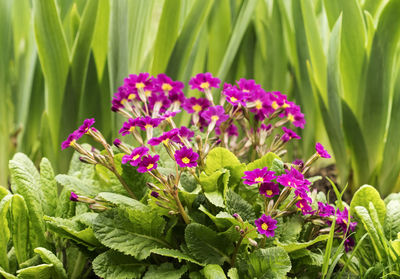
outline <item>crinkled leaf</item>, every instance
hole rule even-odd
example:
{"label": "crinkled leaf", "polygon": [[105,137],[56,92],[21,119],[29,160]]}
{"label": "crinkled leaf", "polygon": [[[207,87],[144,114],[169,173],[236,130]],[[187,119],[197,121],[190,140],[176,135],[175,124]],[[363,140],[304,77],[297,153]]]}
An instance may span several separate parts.
{"label": "crinkled leaf", "polygon": [[235,268],[231,268],[228,270],[228,274],[227,274],[230,279],[239,279],[239,277],[238,270]]}
{"label": "crinkled leaf", "polygon": [[225,208],[223,194],[217,191],[213,191],[215,192],[205,192],[204,194],[209,201],[214,205],[218,207]]}
{"label": "crinkled leaf", "polygon": [[275,240],[275,244],[280,247],[284,248],[286,252],[290,253],[298,250],[306,248],[316,243],[327,240],[329,237],[329,235],[325,234],[324,235],[320,235],[312,240],[307,242],[302,242],[282,243],[278,241],[280,240]]}
{"label": "crinkled leaf", "polygon": [[110,279],[141,278],[142,274],[146,269],[146,264],[137,260],[130,256],[125,255],[119,252],[113,250],[109,250],[97,256],[92,263],[95,274],[100,277]]}
{"label": "crinkled leaf", "polygon": [[284,278],[287,273],[291,268],[291,264],[290,259],[287,253],[283,248],[279,247],[273,247],[271,248],[259,249],[250,254],[248,258],[248,270],[241,270],[242,274],[243,272],[249,274],[250,278]]}
{"label": "crinkled leaf", "polygon": [[386,237],[391,240],[397,239],[397,235],[400,231],[400,200],[391,200],[387,205],[386,218],[384,226]]}
{"label": "crinkled leaf", "polygon": [[169,246],[162,238],[162,236],[166,223],[164,219],[153,212],[147,207],[144,209],[133,209],[126,207],[121,207],[105,211],[97,216],[94,223],[93,229],[97,238],[104,245],[110,248],[117,250],[126,254],[131,255],[140,260],[147,258],[150,254],[152,249],[159,248],[164,248]]}
{"label": "crinkled leaf", "polygon": [[113,193],[107,192],[102,192],[98,194],[98,197],[103,199],[116,205],[121,205],[130,207],[135,209],[144,209],[147,207],[146,206],[138,201],[120,194]]}
{"label": "crinkled leaf", "polygon": [[12,227],[12,234],[13,244],[18,262],[21,263],[27,260],[30,256],[31,252],[29,242],[29,216],[27,207],[25,201],[21,195],[15,194],[12,198],[11,205]]}
{"label": "crinkled leaf", "polygon": [[17,277],[12,274],[11,274],[7,272],[0,266],[0,275],[4,277],[6,279],[16,279]]}
{"label": "crinkled leaf", "polygon": [[276,159],[280,160],[280,157],[275,154],[271,152],[268,152],[268,153],[261,157],[261,158],[254,161],[248,164],[247,165],[247,170],[249,171],[253,170],[257,168],[262,168],[266,167],[271,168],[274,160]]}
{"label": "crinkled leaf", "polygon": [[55,255],[50,251],[44,248],[40,247],[34,249],[34,252],[40,255],[44,263],[51,264],[53,265],[56,274],[55,278],[67,279],[67,274],[63,266],[63,263],[58,259],[56,255]]}
{"label": "crinkled leaf", "polygon": [[216,232],[205,226],[200,224],[192,223],[187,226],[185,230],[185,238],[187,246],[191,254],[197,259],[202,262],[212,264],[223,264],[224,262],[229,260],[227,253],[234,246],[231,242],[224,237],[218,235]]}
{"label": "crinkled leaf", "polygon": [[0,186],[0,201],[6,196],[9,194],[11,194],[9,190],[4,187]]}
{"label": "crinkled leaf", "polygon": [[217,190],[218,188],[218,181],[219,177],[223,174],[223,172],[219,170],[215,171],[212,174],[208,175],[205,172],[201,173],[199,179],[200,179],[200,183],[204,192],[212,192]]}
{"label": "crinkled leaf", "polygon": [[78,194],[78,195],[82,195],[90,197],[94,197],[95,196],[100,192],[107,191],[107,187],[105,186],[99,186],[104,184],[97,184],[95,180],[83,179],[81,179],[74,176],[60,174],[56,176],[56,178],[57,182],[64,186],[67,190],[72,191]]}
{"label": "crinkled leaf", "polygon": [[184,273],[188,270],[187,266],[182,266],[178,269],[175,269],[175,268],[172,263],[164,263],[159,266],[155,266],[155,265],[150,266],[148,270],[145,274],[143,278],[144,279],[156,279],[160,278],[167,279],[180,279]]}
{"label": "crinkled leaf", "polygon": [[191,257],[184,253],[179,250],[170,249],[166,248],[156,248],[151,251],[152,253],[167,257],[175,258],[179,260],[180,263],[183,259],[184,260],[201,266],[205,264],[203,264],[197,261]]}
{"label": "crinkled leaf", "polygon": [[285,173],[284,164],[280,159],[277,159],[275,158],[272,163],[270,170],[275,172],[276,177],[277,176],[281,175]]}
{"label": "crinkled leaf", "polygon": [[18,270],[17,272],[17,276],[18,278],[27,279],[48,279],[53,278],[54,271],[53,269],[53,265],[51,264],[41,264],[39,265],[33,266]]}
{"label": "crinkled leaf", "polygon": [[7,254],[7,247],[10,237],[10,232],[8,224],[8,220],[7,216],[9,208],[11,203],[12,195],[6,195],[0,202],[0,220],[1,224],[0,229],[0,266],[4,268],[8,271],[9,267],[9,264]]}
{"label": "crinkled leaf", "polygon": [[372,202],[378,214],[379,219],[381,224],[384,224],[386,213],[386,207],[384,202],[381,198],[378,191],[373,187],[369,185],[363,185],[354,195],[350,205],[350,213],[354,215],[355,209],[355,207],[360,206],[361,206],[367,209],[369,208],[369,202]]}
{"label": "crinkled leaf", "polygon": [[58,199],[57,191],[58,191],[53,169],[50,162],[47,158],[42,158],[40,165],[40,188],[43,193],[43,199],[44,199],[42,203],[43,211],[45,215],[54,216],[56,210],[57,204],[57,197]]}
{"label": "crinkled leaf", "polygon": [[226,149],[221,147],[217,147],[217,148],[212,149],[209,153],[206,158],[206,163],[205,170],[206,174],[210,175],[212,174],[217,170],[230,166],[230,167],[238,165],[240,165],[240,161],[238,159],[233,153]]}
{"label": "crinkled leaf", "polygon": [[[95,165],[84,163],[79,160],[81,159],[79,159],[82,155],[76,151],[75,151],[70,162],[69,168],[68,175],[75,176],[78,178],[83,179],[94,179],[96,174],[95,171]],[[82,144],[81,146],[86,150],[90,151],[91,147],[89,144]]]}
{"label": "crinkled leaf", "polygon": [[244,220],[246,220],[251,221],[255,219],[255,214],[253,209],[251,205],[239,195],[234,192],[230,189],[227,193],[226,198],[226,206],[230,214],[238,213],[242,218]]}
{"label": "crinkled leaf", "polygon": [[209,264],[204,267],[203,272],[206,279],[225,279],[227,278],[221,266],[214,264]]}

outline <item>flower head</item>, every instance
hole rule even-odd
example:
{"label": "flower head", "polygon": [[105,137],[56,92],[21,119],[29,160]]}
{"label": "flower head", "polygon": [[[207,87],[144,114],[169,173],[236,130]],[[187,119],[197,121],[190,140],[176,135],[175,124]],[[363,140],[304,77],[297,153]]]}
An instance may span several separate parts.
{"label": "flower head", "polygon": [[143,146],[139,147],[138,147],[132,150],[131,154],[127,155],[124,155],[122,158],[122,164],[125,164],[129,162],[132,166],[138,166],[141,161],[142,157],[146,155],[147,154],[149,150],[147,147]]}
{"label": "flower head", "polygon": [[275,196],[278,195],[279,195],[280,191],[278,184],[277,184],[273,182],[268,182],[266,183],[262,183],[259,189],[259,192],[260,194],[270,198]]}
{"label": "flower head", "polygon": [[256,84],[254,80],[247,80],[243,78],[237,82],[237,83],[239,87],[242,92],[251,94],[254,91],[260,90],[261,88],[262,87],[258,84]]}
{"label": "flower head", "polygon": [[119,147],[121,143],[121,140],[118,138],[116,138],[113,142],[114,146]]}
{"label": "flower head", "polygon": [[138,90],[149,91],[153,90],[153,86],[154,87],[152,78],[149,75],[149,73],[141,73],[138,75],[131,74],[128,78],[125,78],[124,82],[124,86],[128,87],[132,92],[137,92]]}
{"label": "flower head", "polygon": [[276,223],[277,225],[277,220],[271,218],[271,216],[266,216],[268,215],[263,214],[260,218],[255,220],[255,224],[259,233],[263,234],[267,237],[274,237],[275,233],[275,229],[277,228]]}
{"label": "flower head", "polygon": [[179,130],[176,128],[164,133],[161,136],[152,138],[148,141],[148,144],[154,146],[158,145],[161,143],[168,145],[169,141],[171,140],[175,142],[180,142],[180,140],[178,136]]}
{"label": "flower head", "polygon": [[[236,136],[237,137],[239,135],[237,126],[235,124],[231,124],[225,131],[226,134],[230,137]],[[217,136],[221,134],[220,127],[216,127],[215,131]]]}
{"label": "flower head", "polygon": [[151,95],[148,99],[149,107],[152,112],[155,111],[157,115],[166,112],[166,110],[170,107],[171,103],[171,102],[167,96],[162,92],[155,92],[151,94]]}
{"label": "flower head", "polygon": [[207,72],[208,73],[200,73],[198,74],[189,81],[190,88],[193,89],[197,89],[202,92],[209,89],[214,88],[218,88],[220,83],[219,79],[212,76],[212,74]]}
{"label": "flower head", "polygon": [[157,198],[159,197],[159,193],[154,191],[153,190],[150,194],[152,197]]}
{"label": "flower head", "polygon": [[249,185],[266,183],[271,182],[271,180],[275,179],[275,176],[273,171],[268,171],[268,170],[267,166],[261,169],[255,169],[251,171],[245,171],[244,174],[246,175],[241,178],[245,180],[243,183]]}
{"label": "flower head", "polygon": [[174,92],[182,92],[184,85],[182,82],[178,81],[174,81],[169,77],[166,74],[160,73],[154,81],[156,89],[159,92],[167,92],[168,94]]}
{"label": "flower head", "polygon": [[233,86],[229,84],[225,84],[222,93],[223,94],[226,96],[226,100],[233,106],[236,106],[240,104],[244,106],[245,104],[245,98],[247,95],[246,93],[240,90],[235,86]]}
{"label": "flower head", "polygon": [[350,222],[351,216],[349,217],[348,209],[345,207],[343,211],[341,211],[338,209],[337,208],[336,215],[336,224],[344,231],[342,232],[347,232],[348,228],[350,231],[354,231],[357,224],[356,222]]}
{"label": "flower head", "polygon": [[325,158],[331,158],[331,156],[322,145],[323,144],[317,143],[315,147],[316,151],[320,157]]}
{"label": "flower head", "polygon": [[141,117],[134,119],[136,120],[135,125],[136,126],[140,127],[142,130],[146,130],[148,128],[155,128],[164,120],[161,118],[152,118],[149,116],[144,116],[146,117]]}
{"label": "flower head", "polygon": [[298,127],[302,129],[304,129],[305,121],[304,115],[301,111],[299,106],[293,104],[289,107],[285,109],[285,110],[281,115],[280,113],[280,117],[284,118],[285,117],[296,127]]}
{"label": "flower head", "polygon": [[304,178],[303,174],[293,167],[292,166],[290,170],[286,170],[286,173],[281,175],[282,176],[277,177],[277,182],[286,187],[291,187],[297,189],[303,187],[307,187],[311,184],[308,180]]}
{"label": "flower head", "polygon": [[335,213],[335,208],[332,206],[328,204],[325,204],[321,202],[318,202],[318,213],[320,217],[329,217],[334,215]]}
{"label": "flower head", "polygon": [[297,201],[296,205],[301,211],[303,215],[313,214],[315,212],[312,209],[312,208],[309,203],[310,202],[305,199],[299,199],[301,200]]}
{"label": "flower head", "polygon": [[284,132],[284,133],[281,138],[281,139],[283,142],[287,142],[292,139],[300,139],[302,138],[293,131],[285,127],[282,127],[282,129]]}
{"label": "flower head", "polygon": [[65,141],[63,141],[61,145],[62,149],[63,150],[75,144],[75,143],[78,138],[76,133],[75,131],[69,135]]}
{"label": "flower head", "polygon": [[210,123],[214,121],[217,126],[221,123],[227,120],[229,117],[225,112],[224,108],[222,106],[218,105],[219,106],[214,106],[210,107],[201,114],[202,117]]}
{"label": "flower head", "polygon": [[77,129],[77,135],[79,138],[88,132],[91,127],[95,122],[95,119],[93,118],[89,118],[91,119],[86,119],[84,120],[82,125]]}
{"label": "flower head", "polygon": [[196,167],[197,165],[197,160],[199,157],[199,155],[190,148],[184,147],[179,150],[176,151],[174,155],[176,161],[179,166],[180,167],[184,168],[185,167]]}
{"label": "flower head", "polygon": [[139,164],[138,165],[137,171],[141,173],[144,173],[152,170],[157,168],[158,166],[157,161],[158,163],[159,157],[160,159],[159,155],[152,156],[148,155],[144,155],[146,156],[143,156]]}
{"label": "flower head", "polygon": [[128,121],[124,122],[122,127],[119,131],[119,133],[123,136],[130,134],[134,129],[137,124],[137,119],[130,118]]}
{"label": "flower head", "polygon": [[182,126],[182,127],[178,129],[180,130],[178,132],[180,137],[183,138],[187,139],[189,142],[194,136],[194,132],[190,130],[190,129],[185,126]]}
{"label": "flower head", "polygon": [[247,106],[250,110],[251,112],[255,114],[257,120],[262,121],[272,113],[274,112],[274,110],[271,105],[272,103],[272,98],[271,94],[266,92],[262,89],[257,89],[250,94],[248,95],[247,102]]}
{"label": "flower head", "polygon": [[210,101],[204,98],[198,98],[192,97],[190,98],[185,100],[183,104],[183,108],[189,113],[199,113],[203,111],[210,106]]}

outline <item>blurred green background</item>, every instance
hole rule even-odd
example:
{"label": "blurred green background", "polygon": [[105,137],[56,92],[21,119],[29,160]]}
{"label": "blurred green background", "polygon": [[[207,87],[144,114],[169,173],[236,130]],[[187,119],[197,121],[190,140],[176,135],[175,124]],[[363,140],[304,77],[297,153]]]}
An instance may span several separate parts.
{"label": "blurred green background", "polygon": [[400,0],[128,0],[0,0],[0,116],[0,185],[7,185],[8,161],[16,151],[24,152],[37,162],[43,155],[49,158],[58,171],[64,171],[72,151],[60,151],[61,141],[87,117],[96,117],[96,126],[110,139],[118,128],[116,116],[110,109],[110,100],[125,76],[131,73],[148,72],[153,75],[163,72],[186,83],[196,73],[208,71],[225,82],[233,82],[242,77],[255,80],[267,90],[281,91],[301,105],[307,121],[302,140],[296,148],[295,157],[312,155],[315,141],[322,141],[333,152],[339,174],[339,182],[342,187],[348,182],[352,191],[364,183],[373,184],[383,195],[399,189],[400,153]]}

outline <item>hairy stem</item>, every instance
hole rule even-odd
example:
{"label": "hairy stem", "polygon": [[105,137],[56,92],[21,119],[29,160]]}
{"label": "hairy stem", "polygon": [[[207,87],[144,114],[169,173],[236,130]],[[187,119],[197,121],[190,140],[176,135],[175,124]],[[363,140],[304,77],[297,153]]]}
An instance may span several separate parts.
{"label": "hairy stem", "polygon": [[176,190],[175,189],[173,196],[175,200],[176,204],[178,208],[178,210],[184,221],[187,225],[190,224],[190,220],[186,212],[181,203],[178,195],[178,191]]}
{"label": "hairy stem", "polygon": [[235,265],[237,254],[240,246],[243,240],[245,235],[241,235],[240,239],[239,240],[236,245],[236,246],[232,255],[231,262],[231,267],[234,267]]}

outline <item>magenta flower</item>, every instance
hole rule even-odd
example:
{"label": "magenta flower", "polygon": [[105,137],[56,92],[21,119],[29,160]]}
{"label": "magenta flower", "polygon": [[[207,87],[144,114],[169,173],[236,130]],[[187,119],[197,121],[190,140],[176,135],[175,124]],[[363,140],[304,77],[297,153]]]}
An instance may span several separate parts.
{"label": "magenta flower", "polygon": [[159,193],[154,191],[153,190],[150,194],[152,197],[157,198],[159,197]]}
{"label": "magenta flower", "polygon": [[347,238],[345,240],[344,245],[346,253],[353,249],[354,245],[355,247],[355,242],[353,237],[351,236],[347,236]]}
{"label": "magenta flower", "polygon": [[210,106],[210,101],[204,98],[198,98],[192,97],[190,98],[185,100],[183,103],[182,107],[189,113],[198,113],[202,111],[203,111]]}
{"label": "magenta flower", "polygon": [[275,196],[278,195],[279,195],[280,191],[278,184],[277,184],[273,182],[268,182],[266,183],[262,183],[259,189],[259,192],[260,194],[270,198]]}
{"label": "magenta flower", "polygon": [[190,148],[184,147],[181,149],[176,151],[174,155],[176,161],[179,166],[180,167],[184,168],[185,167],[196,167],[197,165],[197,160],[199,157],[199,155]]}
{"label": "magenta flower", "polygon": [[273,171],[268,171],[268,167],[265,167],[261,169],[255,169],[251,171],[246,171],[244,172],[245,176],[241,177],[245,181],[242,183],[249,185],[266,183],[271,182],[271,180],[275,179],[275,176]]}
{"label": "magenta flower", "polygon": [[271,105],[272,103],[272,98],[271,94],[266,92],[262,89],[260,89],[253,92],[248,96],[247,101],[247,107],[249,107],[251,112],[255,114],[256,118],[258,121],[262,121],[267,117],[274,112],[274,110]]}
{"label": "magenta flower", "polygon": [[263,234],[267,237],[274,237],[275,235],[275,229],[277,228],[276,223],[277,225],[277,220],[271,218],[271,216],[266,216],[268,215],[263,214],[260,218],[255,220],[255,224],[259,233],[262,234]]}
{"label": "magenta flower", "polygon": [[354,231],[357,224],[356,222],[350,222],[349,224],[349,221],[352,217],[349,218],[348,208],[347,210],[346,206],[343,211],[341,211],[338,209],[337,208],[336,215],[336,224],[344,231],[342,232],[347,232],[347,226],[350,231]]}
{"label": "magenta flower", "polygon": [[124,122],[122,127],[119,131],[119,133],[123,136],[130,134],[135,128],[136,125],[137,127],[137,119],[130,118],[127,122]]}
{"label": "magenta flower", "polygon": [[152,138],[148,142],[149,145],[155,146],[160,144],[161,143],[168,145],[169,141],[171,140],[175,142],[180,142],[178,135],[179,130],[176,128],[177,129],[173,129],[167,132],[164,132],[161,136]]}
{"label": "magenta flower", "polygon": [[151,95],[148,99],[149,109],[150,107],[151,112],[156,111],[157,114],[161,114],[165,112],[171,105],[171,102],[166,95],[162,92],[155,92],[151,94]]}
{"label": "magenta flower", "polygon": [[283,142],[287,142],[292,139],[300,139],[302,138],[293,131],[285,127],[282,127],[282,129],[284,132],[284,133],[281,138],[281,139]]}
{"label": "magenta flower", "polygon": [[254,80],[247,80],[243,78],[237,82],[237,83],[241,91],[246,93],[250,93],[250,94],[254,91],[260,90],[261,88],[262,87],[258,84],[256,84]]}
{"label": "magenta flower", "polygon": [[77,139],[78,139],[75,131],[69,135],[65,141],[63,141],[61,145],[62,149],[63,150],[73,145],[73,143],[74,145]]}
{"label": "magenta flower", "polygon": [[144,91],[148,91],[148,90],[152,91],[154,86],[153,85],[153,81],[151,77],[150,78],[149,73],[140,73],[139,75],[135,75],[133,74],[129,75],[129,77],[124,79],[124,85],[131,89],[132,91],[136,93],[140,88]]}
{"label": "magenta flower", "polygon": [[315,147],[316,151],[320,157],[325,158],[331,158],[331,156],[322,145],[323,144],[317,143]]}
{"label": "magenta flower", "polygon": [[270,124],[267,125],[263,123],[260,125],[259,132],[264,131],[269,131],[272,127],[272,125]]}
{"label": "magenta flower", "polygon": [[213,106],[206,109],[201,115],[204,119],[210,123],[213,122],[215,122],[218,127],[219,125],[219,124],[227,120],[229,117],[225,112],[224,108],[222,106],[218,105],[219,106]]}
{"label": "magenta flower", "polygon": [[182,92],[184,85],[182,82],[178,81],[174,81],[164,73],[160,73],[154,81],[156,89],[159,92],[169,92],[167,93],[176,92]]}
{"label": "magenta flower", "polygon": [[300,107],[296,105],[293,105],[285,109],[285,111],[279,116],[283,118],[285,117],[296,127],[300,127],[298,128],[304,129],[305,122],[304,115],[305,114],[301,113]]}
{"label": "magenta flower", "polygon": [[70,197],[70,201],[72,201],[77,202],[79,197],[78,196],[76,193],[72,192],[71,191]]}
{"label": "magenta flower", "polygon": [[121,140],[117,138],[113,141],[113,144],[118,148],[120,146],[121,142]]}
{"label": "magenta flower", "polygon": [[299,159],[296,159],[291,163],[298,166],[302,168],[304,165],[304,164],[303,160]]}
{"label": "magenta flower", "polygon": [[225,85],[224,83],[224,88],[222,92],[226,97],[226,99],[232,106],[236,106],[240,104],[243,106],[245,106],[245,101],[246,93],[240,90],[236,87],[226,83]]}
{"label": "magenta flower", "polygon": [[283,94],[282,94],[278,91],[274,91],[276,92],[272,92],[273,96],[273,101],[271,105],[274,110],[275,110],[281,107],[286,108],[290,107],[290,103],[291,105],[292,103],[287,101],[287,96]]}
{"label": "magenta flower", "polygon": [[334,215],[335,213],[335,208],[332,206],[328,204],[325,204],[321,202],[318,202],[318,213],[320,217],[329,217]]}
{"label": "magenta flower", "polygon": [[159,155],[152,156],[148,155],[144,155],[146,156],[143,156],[141,161],[138,165],[137,171],[141,173],[144,173],[152,170],[157,168],[158,166],[157,161],[158,163],[159,157],[160,159]]}
{"label": "magenta flower", "polygon": [[305,199],[300,199],[300,200],[296,202],[296,206],[300,209],[303,215],[307,215],[315,213],[314,212],[309,204],[309,203],[310,202]]}
{"label": "magenta flower", "polygon": [[143,156],[147,155],[147,154],[149,150],[147,147],[143,146],[139,147],[138,147],[132,150],[131,154],[122,156],[122,160],[121,163],[124,164],[128,163],[128,162],[133,166],[138,166]]}
{"label": "magenta flower", "polygon": [[116,112],[124,107],[127,102],[134,100],[138,97],[136,92],[132,90],[127,86],[123,86],[119,87],[117,92],[114,95],[111,102],[112,104],[111,110],[115,112]]}
{"label": "magenta flower", "polygon": [[143,130],[145,130],[148,128],[155,128],[164,120],[160,118],[152,118],[149,116],[144,116],[146,117],[142,117],[136,118],[135,126],[139,127]]}
{"label": "magenta flower", "polygon": [[95,122],[95,119],[93,118],[89,118],[91,119],[85,119],[82,125],[76,130],[78,138],[79,138],[88,132],[91,127]]}
{"label": "magenta flower", "polygon": [[307,186],[307,187],[311,184],[308,180],[304,178],[303,174],[293,167],[292,166],[290,170],[286,170],[286,174],[280,175],[282,176],[277,177],[276,181],[282,185],[286,187],[291,187],[296,189]]}
{"label": "magenta flower", "polygon": [[[232,136],[236,136],[240,135],[238,133],[238,129],[236,125],[235,124],[231,124],[225,131],[226,134],[231,137]],[[220,135],[221,133],[219,126],[218,128],[217,126],[215,130],[216,134],[216,135]]]}
{"label": "magenta flower", "polygon": [[177,114],[181,112],[181,110],[177,110],[175,111],[168,111],[164,113],[161,117],[164,121],[166,119],[175,117]]}
{"label": "magenta flower", "polygon": [[180,137],[189,140],[187,141],[191,141],[191,140],[194,136],[194,132],[190,130],[190,129],[185,126],[181,126],[183,127],[179,128],[179,132],[178,132]]}
{"label": "magenta flower", "polygon": [[218,78],[214,78],[211,73],[206,72],[208,73],[200,73],[198,74],[189,81],[190,88],[193,90],[193,89],[197,89],[202,92],[203,92],[208,89],[214,88],[218,88],[220,83],[220,81]]}

